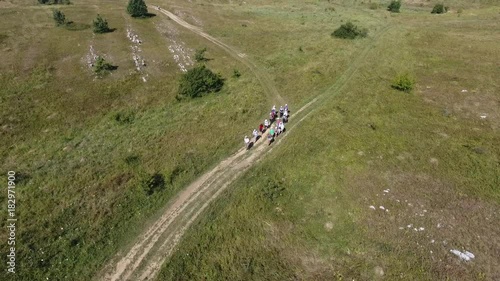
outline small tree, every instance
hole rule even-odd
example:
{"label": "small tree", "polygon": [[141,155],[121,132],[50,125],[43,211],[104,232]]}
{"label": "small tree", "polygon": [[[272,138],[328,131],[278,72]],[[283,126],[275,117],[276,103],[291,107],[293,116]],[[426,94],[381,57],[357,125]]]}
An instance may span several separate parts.
{"label": "small tree", "polygon": [[59,10],[54,10],[53,13],[53,18],[56,23],[57,26],[63,25],[67,24],[66,23],[65,15]]}
{"label": "small tree", "polygon": [[96,19],[93,22],[94,33],[106,33],[110,31],[107,21],[98,14]]}
{"label": "small tree", "polygon": [[431,12],[433,14],[442,14],[447,12],[447,7],[446,7],[442,4],[436,4]]}
{"label": "small tree", "polygon": [[193,98],[200,97],[204,94],[212,92],[216,92],[220,91],[224,84],[224,79],[218,74],[214,73],[204,65],[199,65],[194,68],[187,71],[181,78],[177,98],[179,100],[186,97]]}
{"label": "small tree", "polygon": [[198,62],[207,61],[208,59],[204,57],[206,50],[206,48],[204,48],[200,50],[196,50],[195,55],[195,60]]}
{"label": "small tree", "polygon": [[413,88],[415,84],[415,80],[408,74],[403,74],[401,75],[397,75],[393,81],[391,87],[397,90],[405,92],[410,92]]}
{"label": "small tree", "polygon": [[106,62],[104,58],[100,56],[98,56],[95,63],[94,70],[95,73],[100,76],[105,74],[109,72],[110,71],[115,70],[117,67],[110,64],[111,63]]}
{"label": "small tree", "polygon": [[394,13],[398,13],[400,12],[401,2],[400,0],[392,0],[387,9],[389,11]]}
{"label": "small tree", "polygon": [[366,37],[367,35],[367,30],[365,29],[361,29],[359,28],[351,22],[347,22],[346,24],[341,25],[338,29],[334,31],[331,35],[338,38],[347,39],[354,39],[357,37]]}
{"label": "small tree", "polygon": [[145,0],[129,0],[129,2],[127,8],[127,12],[133,17],[146,17],[148,14],[147,6],[146,5],[144,1]]}

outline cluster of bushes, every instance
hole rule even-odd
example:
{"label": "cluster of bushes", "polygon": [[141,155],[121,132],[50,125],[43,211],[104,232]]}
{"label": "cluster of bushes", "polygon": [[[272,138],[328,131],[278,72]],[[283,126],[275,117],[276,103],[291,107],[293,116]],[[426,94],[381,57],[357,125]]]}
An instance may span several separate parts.
{"label": "cluster of bushes", "polygon": [[351,22],[347,22],[347,23],[342,25],[331,34],[333,36],[338,38],[347,39],[354,39],[358,37],[362,38],[367,36],[367,29],[363,29],[359,28]]}

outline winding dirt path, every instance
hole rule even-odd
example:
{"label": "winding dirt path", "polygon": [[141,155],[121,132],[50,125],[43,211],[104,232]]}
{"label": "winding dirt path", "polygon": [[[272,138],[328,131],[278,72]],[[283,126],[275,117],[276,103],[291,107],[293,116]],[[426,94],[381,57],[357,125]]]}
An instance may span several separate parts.
{"label": "winding dirt path", "polygon": [[[290,133],[283,133],[272,146],[268,146],[264,138],[256,142],[252,149],[248,150],[242,148],[196,180],[187,187],[168,203],[165,211],[162,216],[151,225],[136,241],[126,254],[122,255],[118,254],[103,270],[98,278],[100,280],[151,280],[155,278],[163,263],[172,253],[184,233],[213,200],[217,198],[231,183],[258,161],[265,152],[271,151],[274,146],[279,144]],[[378,31],[373,37],[372,42],[363,48],[357,58],[343,74],[339,77],[335,83],[324,92],[293,113],[287,126],[287,131],[295,127],[308,117],[321,105],[321,101],[334,96],[344,87],[360,66],[381,35],[387,31],[387,27]],[[253,63],[239,56],[237,51],[200,30],[200,29],[187,23],[170,12],[161,8],[161,12],[183,26],[216,44],[249,67],[267,89],[277,97],[278,101],[282,100],[277,91],[270,81]]]}

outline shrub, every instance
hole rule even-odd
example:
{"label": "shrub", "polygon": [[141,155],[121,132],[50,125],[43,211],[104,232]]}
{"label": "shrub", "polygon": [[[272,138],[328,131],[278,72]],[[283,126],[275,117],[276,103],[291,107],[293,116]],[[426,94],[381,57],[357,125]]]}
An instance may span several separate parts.
{"label": "shrub", "polygon": [[53,18],[57,26],[64,25],[66,24],[66,19],[64,13],[63,13],[59,10],[54,10],[53,13]]}
{"label": "shrub", "polygon": [[121,111],[123,112],[118,112],[114,114],[113,118],[117,123],[124,124],[128,124],[133,123],[133,122],[135,118],[135,113],[132,111]]}
{"label": "shrub", "polygon": [[379,5],[376,3],[371,3],[369,6],[370,9],[374,10],[378,9]]}
{"label": "shrub", "polygon": [[433,14],[442,14],[447,12],[447,7],[446,7],[442,4],[436,4],[431,12]]}
{"label": "shrub", "polygon": [[187,71],[181,78],[177,98],[179,100],[186,97],[193,98],[199,97],[206,93],[214,92],[218,92],[223,87],[224,81],[222,77],[218,74],[214,73],[203,65],[199,65],[194,68]]}
{"label": "shrub", "polygon": [[367,30],[358,28],[358,27],[350,22],[346,22],[348,23],[341,25],[338,29],[334,31],[331,35],[338,38],[349,39],[354,39],[357,37],[366,37],[367,35]]}
{"label": "shrub", "polygon": [[127,12],[133,17],[146,17],[148,14],[147,6],[146,5],[144,1],[145,0],[129,0],[129,2],[127,8]]}
{"label": "shrub", "polygon": [[165,180],[162,174],[158,173],[155,173],[143,180],[142,186],[144,190],[148,196],[152,194],[165,188]]}
{"label": "shrub", "polygon": [[400,12],[401,2],[400,0],[393,0],[389,5],[387,9],[387,10],[391,12],[398,13]]}
{"label": "shrub", "polygon": [[96,19],[93,22],[94,33],[104,33],[112,31],[109,29],[107,21],[98,14]]}
{"label": "shrub", "polygon": [[209,60],[204,56],[206,51],[206,48],[202,48],[204,49],[196,50],[195,55],[195,59],[197,62],[201,62]]}
{"label": "shrub", "polygon": [[95,65],[94,68],[94,72],[99,75],[102,75],[108,73],[108,72],[116,69],[117,67],[110,64],[111,63],[106,62],[104,58],[100,56],[99,55],[96,59]]}
{"label": "shrub", "polygon": [[409,92],[412,90],[415,84],[415,80],[409,75],[407,74],[403,74],[401,75],[397,75],[394,80],[391,86],[391,87],[400,91]]}

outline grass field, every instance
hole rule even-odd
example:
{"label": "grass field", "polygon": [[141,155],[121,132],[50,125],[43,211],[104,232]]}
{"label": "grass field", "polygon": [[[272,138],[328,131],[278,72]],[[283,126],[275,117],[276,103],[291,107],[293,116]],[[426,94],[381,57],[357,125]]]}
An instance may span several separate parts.
{"label": "grass field", "polygon": [[[125,4],[119,1],[73,3],[67,6],[58,6],[74,24],[90,24],[99,12],[116,31],[108,34],[93,35],[91,29],[75,31],[55,27],[51,17],[53,6],[45,7],[26,1],[1,7],[0,53],[4,59],[0,65],[0,97],[1,171],[15,170],[18,175],[17,214],[19,218],[17,237],[17,280],[88,280],[102,267],[104,263],[143,228],[173,195],[202,172],[239,147],[244,133],[264,115],[266,94],[244,66],[229,58],[221,51],[176,27],[164,18],[132,19],[125,13]],[[169,48],[175,42],[184,46],[187,55],[193,56],[195,49],[207,46],[208,66],[226,78],[226,85],[220,93],[193,101],[179,102],[175,100],[177,82],[181,72]],[[85,60],[91,44],[99,55],[103,55],[119,69],[102,79],[95,79]],[[142,74],[135,71],[127,28],[134,30],[143,42],[140,47],[147,64],[148,83],[141,81]],[[148,197],[142,189],[142,181],[158,171],[167,180],[166,189]],[[239,69],[242,75],[239,79],[232,78],[233,69]],[[6,223],[6,211],[0,214],[2,229]],[[7,204],[6,193],[1,192],[0,199]],[[2,253],[7,253],[7,243],[1,245]],[[7,233],[2,231],[0,238],[5,241]]]}
{"label": "grass field", "polygon": [[[293,115],[286,138],[228,190],[187,234],[172,259],[166,262],[158,280],[500,280],[500,190],[500,122],[499,69],[500,11],[493,1],[448,1],[451,13],[431,16],[432,2],[412,1],[398,14],[387,13],[385,0],[375,11],[362,1],[175,1],[147,3],[158,4],[240,51],[265,71],[290,106]],[[79,30],[55,27],[51,18],[53,6],[42,6],[33,1],[5,1],[0,4],[0,134],[2,142],[0,172],[15,170],[18,176],[17,190],[18,239],[16,280],[91,280],[109,259],[131,242],[161,211],[164,205],[192,180],[242,146],[242,137],[263,120],[273,101],[250,71],[242,64],[211,43],[187,31],[160,14],[147,19],[132,19],[125,13],[125,2],[87,0],[59,7]],[[182,72],[177,64],[187,62],[202,47],[207,47],[208,66],[227,79],[222,92],[195,100],[178,102],[175,98],[177,82]],[[96,79],[86,62],[90,47],[119,68],[103,79]],[[347,20],[369,29],[368,38],[350,41],[331,38],[330,33]],[[417,79],[416,89],[410,95],[389,88],[394,75],[407,72]],[[146,60],[146,68],[136,72],[127,30],[131,30],[142,39],[140,55]],[[148,196],[143,189],[144,181],[158,172],[168,181],[164,190]],[[93,35],[90,25],[98,12],[117,30],[107,34]],[[300,123],[293,119],[294,111],[318,96],[318,101],[309,108],[312,113]],[[470,250],[477,257],[471,262],[462,262],[450,250]],[[6,212],[0,212],[0,227],[6,227]],[[231,77],[235,68],[243,74],[239,79]],[[0,193],[0,202],[6,206],[6,192]],[[2,254],[7,252],[7,243],[0,244]],[[6,241],[7,234],[0,231],[0,240]],[[9,278],[3,270],[0,279]]]}

